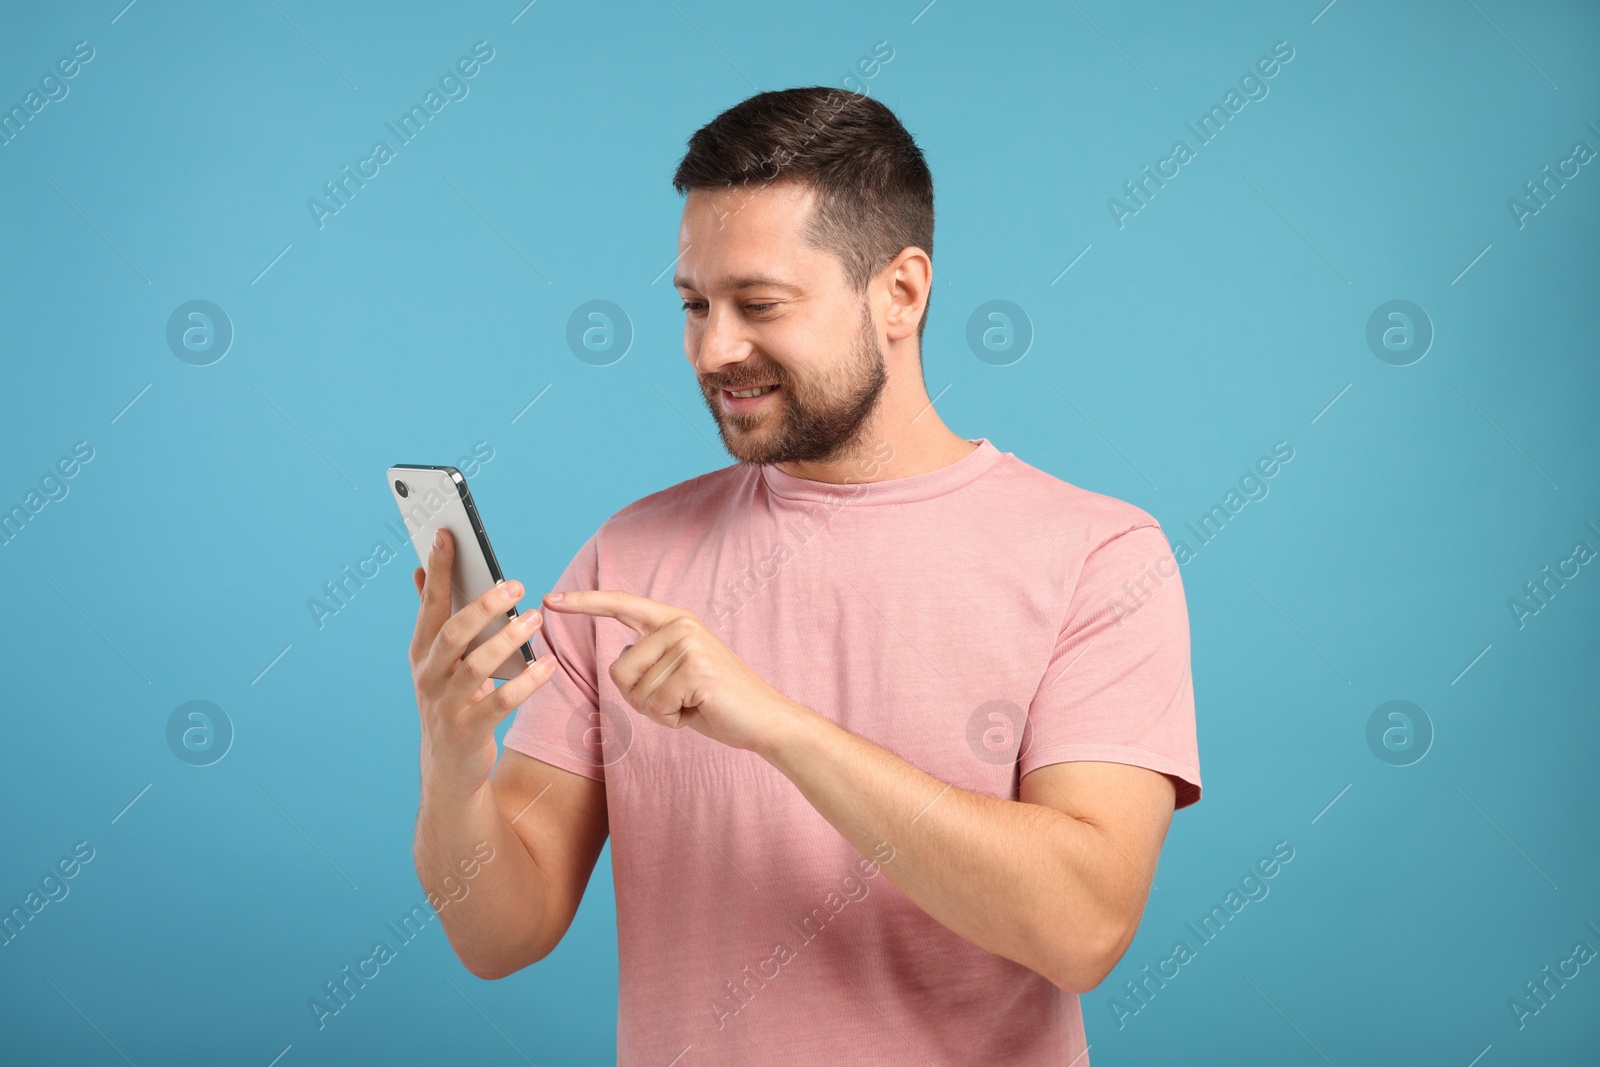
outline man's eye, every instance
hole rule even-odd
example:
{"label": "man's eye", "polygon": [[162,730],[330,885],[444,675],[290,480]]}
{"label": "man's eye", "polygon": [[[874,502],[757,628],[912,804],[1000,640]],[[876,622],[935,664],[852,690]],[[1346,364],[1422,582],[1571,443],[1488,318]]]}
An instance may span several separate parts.
{"label": "man's eye", "polygon": [[[747,310],[758,314],[764,313],[775,307],[776,303],[756,303],[744,305]],[[682,301],[681,306],[682,310],[686,312],[702,310],[703,306],[702,302],[692,301]]]}

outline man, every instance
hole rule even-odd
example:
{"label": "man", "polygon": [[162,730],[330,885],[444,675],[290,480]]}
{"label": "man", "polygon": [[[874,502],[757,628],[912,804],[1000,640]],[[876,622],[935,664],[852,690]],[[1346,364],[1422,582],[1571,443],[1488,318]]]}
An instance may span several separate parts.
{"label": "man", "polygon": [[[1075,487],[943,425],[922,383],[920,343],[932,282],[932,183],[920,149],[882,103],[838,90],[814,88],[757,94],[694,134],[673,182],[686,195],[675,280],[685,308],[685,350],[726,448],[739,462],[650,495],[616,512],[580,549],[539,611],[462,659],[468,640],[523,595],[512,581],[449,618],[448,538],[416,574],[423,600],[411,653],[424,732],[416,869],[431,890],[483,841],[494,847],[467,897],[440,915],[455,951],[474,975],[500,978],[546,957],[568,929],[606,836],[611,835],[620,957],[618,1043],[620,1064],[1087,1064],[1078,995],[1096,987],[1125,951],[1137,928],[1172,812],[1200,799],[1186,606],[1173,555],[1155,519],[1133,505]],[[497,691],[487,673],[528,637],[540,658]],[[516,707],[498,764],[493,728]]]}

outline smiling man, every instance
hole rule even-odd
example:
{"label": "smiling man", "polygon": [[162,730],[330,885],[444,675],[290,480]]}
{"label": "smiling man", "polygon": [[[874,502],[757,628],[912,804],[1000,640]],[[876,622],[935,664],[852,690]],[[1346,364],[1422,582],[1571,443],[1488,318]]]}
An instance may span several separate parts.
{"label": "smiling man", "polygon": [[[620,964],[618,1043],[620,1064],[1088,1064],[1078,995],[1097,986],[1126,950],[1139,923],[1172,813],[1201,797],[1186,606],[1173,555],[1155,518],[1131,504],[1082,489],[945,426],[921,377],[921,341],[932,284],[933,187],[921,150],[884,104],[832,88],[759,93],[694,133],[673,182],[685,198],[675,282],[684,305],[686,354],[733,464],[647,496],[612,515],[579,549],[543,605],[466,657],[468,641],[524,594],[514,580],[450,617],[448,537],[415,576],[423,600],[410,653],[422,719],[422,792],[414,859],[429,890],[485,840],[499,857],[441,920],[460,959],[479,977],[504,977],[549,955],[569,927],[608,833],[611,839]],[[528,637],[540,655],[526,673],[496,689],[488,672]],[[492,731],[514,707],[502,755]]]}

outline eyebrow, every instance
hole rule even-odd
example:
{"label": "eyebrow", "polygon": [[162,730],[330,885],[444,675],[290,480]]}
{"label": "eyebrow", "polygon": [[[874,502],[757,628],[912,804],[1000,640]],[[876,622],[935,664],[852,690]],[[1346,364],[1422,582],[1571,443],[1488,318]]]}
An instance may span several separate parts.
{"label": "eyebrow", "polygon": [[[738,291],[761,288],[781,290],[797,294],[802,291],[798,286],[763,275],[747,275],[729,279],[726,283],[726,287]],[[680,275],[675,277],[674,284],[677,288],[699,291],[686,277]]]}

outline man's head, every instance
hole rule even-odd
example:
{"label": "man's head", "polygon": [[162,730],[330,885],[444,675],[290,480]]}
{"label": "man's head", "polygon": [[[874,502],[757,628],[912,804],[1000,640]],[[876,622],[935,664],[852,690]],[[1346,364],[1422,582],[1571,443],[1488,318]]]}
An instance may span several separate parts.
{"label": "man's head", "polygon": [[[694,134],[672,181],[686,195],[676,282],[686,305],[685,350],[730,455],[755,464],[839,459],[858,447],[887,389],[921,387],[919,350],[929,296],[933,227],[933,183],[922,153],[890,109],[870,98],[838,89],[818,87],[760,93],[724,112]],[[777,385],[771,396],[739,399],[728,391]]]}

